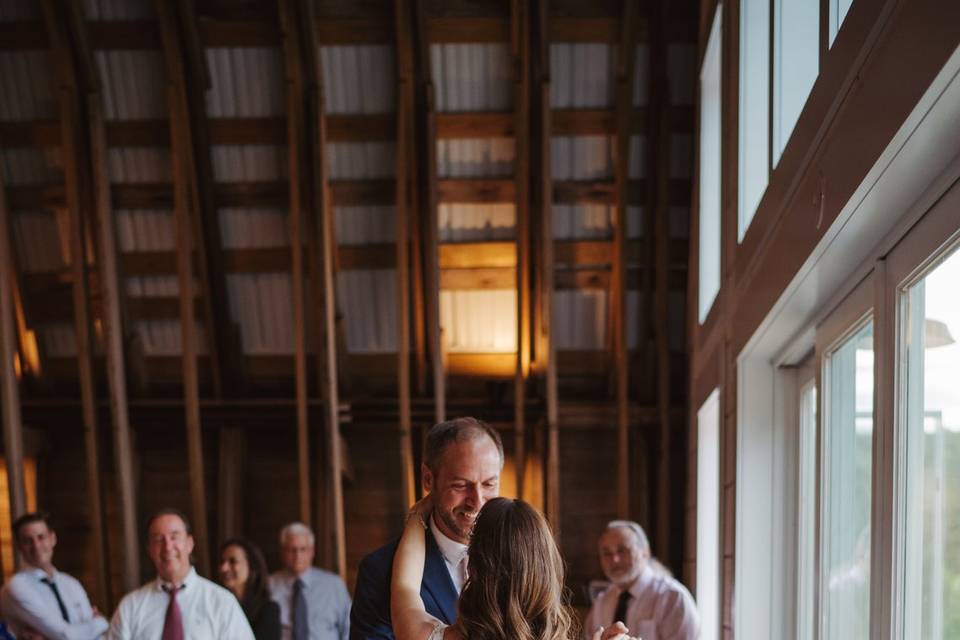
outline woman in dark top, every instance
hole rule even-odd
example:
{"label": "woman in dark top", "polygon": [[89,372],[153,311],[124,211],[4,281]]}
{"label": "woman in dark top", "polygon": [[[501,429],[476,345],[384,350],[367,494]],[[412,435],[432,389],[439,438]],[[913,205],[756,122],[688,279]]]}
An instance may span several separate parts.
{"label": "woman in dark top", "polygon": [[252,628],[256,640],[279,640],[281,633],[279,604],[271,600],[267,585],[267,570],[265,561],[261,552],[254,544],[246,540],[237,538],[226,541],[221,548],[221,559],[220,570],[221,584],[232,592],[237,597]]}

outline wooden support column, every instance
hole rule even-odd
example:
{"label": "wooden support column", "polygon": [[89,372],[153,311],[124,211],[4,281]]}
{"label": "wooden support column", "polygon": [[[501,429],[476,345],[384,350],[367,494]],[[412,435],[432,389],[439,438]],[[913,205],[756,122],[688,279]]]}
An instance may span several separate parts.
{"label": "wooden support column", "polygon": [[13,256],[11,240],[8,234],[10,213],[8,209],[4,184],[0,183],[0,249],[0,332],[0,375],[2,379],[3,429],[4,455],[7,469],[9,502],[11,517],[15,519],[26,512],[25,486],[22,461],[23,455],[22,424],[18,383],[14,363],[16,348],[12,287],[16,276],[13,270]]}
{"label": "wooden support column", "polygon": [[657,455],[656,538],[657,554],[667,560],[673,557],[672,543],[677,537],[671,535],[671,492],[674,485],[671,479],[672,430],[670,416],[670,362],[668,332],[669,253],[670,246],[669,233],[670,199],[669,195],[671,139],[667,48],[664,29],[669,22],[669,4],[652,3],[648,6],[650,30],[650,91],[647,176],[647,183],[652,191],[648,193],[648,217],[651,221],[655,249],[654,334],[656,343],[657,381],[658,450]]}
{"label": "wooden support column", "polygon": [[417,112],[420,116],[420,129],[419,138],[423,145],[419,158],[419,166],[421,181],[421,208],[426,210],[420,223],[423,240],[424,262],[425,318],[430,356],[430,369],[432,374],[434,403],[434,421],[438,423],[446,420],[446,381],[444,345],[445,341],[440,324],[438,238],[438,210],[436,154],[436,119],[434,89],[431,71],[430,45],[427,28],[425,0],[413,0],[415,15],[415,37],[417,57],[417,81],[419,86]]}
{"label": "wooden support column", "polygon": [[626,249],[630,143],[632,106],[632,84],[634,69],[638,0],[623,0],[621,21],[621,34],[616,56],[616,92],[615,105],[616,115],[615,160],[616,218],[614,226],[614,253],[611,274],[611,290],[614,334],[613,339],[616,391],[617,441],[617,513],[619,518],[628,518],[630,501],[630,452],[628,372],[626,318]]}
{"label": "wooden support column", "polygon": [[416,171],[414,136],[415,81],[409,5],[406,0],[396,0],[394,4],[397,63],[397,110],[396,193],[396,248],[398,321],[397,325],[398,339],[397,365],[398,377],[399,437],[402,470],[403,506],[405,511],[416,499],[414,457],[412,438],[410,359],[410,279],[409,244],[411,211],[415,209]]}
{"label": "wooden support column", "polygon": [[527,447],[526,442],[526,383],[530,365],[530,208],[529,204],[530,152],[529,118],[530,114],[530,4],[525,0],[512,0],[511,41],[514,89],[515,183],[516,197],[515,206],[517,323],[517,348],[514,387],[514,450],[517,497],[528,499],[525,485]]}
{"label": "wooden support column", "polygon": [[244,531],[243,497],[246,444],[246,435],[242,427],[231,426],[220,428],[219,471],[219,504],[218,541],[221,545],[225,540],[243,535]]}
{"label": "wooden support column", "polygon": [[557,360],[553,337],[553,299],[555,270],[552,219],[553,184],[551,170],[551,114],[549,13],[547,0],[537,2],[535,71],[536,77],[536,108],[539,113],[539,127],[536,131],[537,147],[531,149],[535,164],[530,173],[541,176],[535,192],[539,216],[540,265],[537,272],[539,280],[538,349],[538,361],[544,372],[546,411],[545,429],[547,450],[545,500],[546,514],[558,540],[560,536],[559,457],[559,403],[557,383]]}
{"label": "wooden support column", "polygon": [[109,610],[112,605],[108,582],[109,571],[106,527],[100,478],[99,445],[96,394],[93,361],[94,342],[90,309],[90,295],[87,277],[88,213],[95,209],[95,190],[90,149],[89,117],[86,112],[88,101],[99,100],[97,78],[86,42],[83,20],[75,4],[44,0],[43,5],[47,33],[53,51],[59,87],[61,137],[66,199],[68,208],[74,318],[84,437],[87,485],[96,570],[96,590],[93,598],[99,607]]}
{"label": "wooden support column", "polygon": [[[170,116],[171,148],[174,184],[174,203],[177,246],[177,271],[178,277],[185,418],[192,515],[197,563],[200,573],[209,575],[210,541],[208,535],[205,480],[199,400],[199,383],[197,359],[193,253],[203,254],[202,244],[194,239],[192,217],[202,215],[196,208],[197,201],[192,197],[197,178],[194,167],[190,127],[190,116],[186,94],[188,89],[178,37],[183,26],[172,11],[176,9],[165,0],[157,0],[155,6],[159,18],[167,69],[167,97]],[[212,364],[217,357],[211,357]]]}

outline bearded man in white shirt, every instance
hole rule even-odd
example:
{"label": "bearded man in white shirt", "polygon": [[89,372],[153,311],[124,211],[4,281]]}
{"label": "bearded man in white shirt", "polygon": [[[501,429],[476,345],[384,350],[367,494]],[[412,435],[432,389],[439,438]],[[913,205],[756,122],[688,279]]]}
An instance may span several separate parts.
{"label": "bearded man in white shirt", "polygon": [[608,627],[617,622],[625,623],[631,635],[647,640],[696,640],[699,636],[699,618],[695,602],[687,589],[651,556],[648,539],[642,527],[636,522],[621,520],[610,521],[599,541],[599,552],[601,567],[612,585],[595,599],[585,622],[583,630],[585,640],[589,640],[598,627]]}
{"label": "bearded man in white shirt", "polygon": [[57,537],[49,522],[49,515],[42,512],[24,514],[13,523],[13,536],[24,563],[24,568],[12,577],[4,586],[0,600],[4,619],[9,623],[19,638],[45,638],[53,640],[92,640],[101,636],[109,624],[91,605],[83,586],[73,576],[57,571],[52,562]]}
{"label": "bearded man in white shirt", "polygon": [[254,636],[237,598],[228,590],[198,575],[192,565],[191,555],[194,543],[186,516],[175,509],[162,509],[148,521],[148,554],[157,571],[157,579],[126,595],[121,601],[112,619],[108,636],[112,640],[129,640],[158,637],[162,640],[196,640],[216,638],[229,638],[233,640],[254,640]]}

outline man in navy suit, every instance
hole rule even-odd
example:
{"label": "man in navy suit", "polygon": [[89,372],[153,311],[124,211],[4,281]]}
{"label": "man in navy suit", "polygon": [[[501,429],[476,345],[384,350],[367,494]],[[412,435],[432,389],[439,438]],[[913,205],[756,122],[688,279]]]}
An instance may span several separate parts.
{"label": "man in navy suit", "polygon": [[[426,439],[421,475],[422,485],[433,501],[433,513],[429,522],[421,594],[427,612],[447,624],[455,622],[459,595],[467,576],[467,545],[476,518],[485,502],[499,495],[499,482],[504,460],[502,443],[499,434],[487,424],[474,418],[464,417],[440,423],[431,428]],[[398,539],[364,557],[359,567],[350,620],[350,640],[395,640],[390,617],[390,585],[393,558]]]}

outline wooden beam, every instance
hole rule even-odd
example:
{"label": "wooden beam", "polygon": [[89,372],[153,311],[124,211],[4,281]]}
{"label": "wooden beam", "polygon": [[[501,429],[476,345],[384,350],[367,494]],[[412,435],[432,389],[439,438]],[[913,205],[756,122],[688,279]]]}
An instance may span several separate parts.
{"label": "wooden beam", "polygon": [[228,539],[243,535],[244,531],[244,480],[246,464],[246,433],[242,428],[234,426],[220,428],[219,438],[218,527],[219,545]]}
{"label": "wooden beam", "polygon": [[530,3],[525,0],[513,0],[511,24],[512,65],[514,73],[515,161],[516,205],[516,245],[517,263],[515,277],[517,301],[517,349],[514,377],[514,451],[517,494],[519,498],[527,498],[530,491],[525,485],[527,449],[526,418],[527,378],[529,373],[531,356],[531,337],[530,272],[531,268],[530,241],[531,232],[529,183],[530,175],[530,136],[529,132],[530,106]]}
{"label": "wooden beam", "polygon": [[506,43],[511,41],[511,24],[506,19],[494,17],[434,17],[427,18],[427,41],[432,44],[471,43]]}
{"label": "wooden beam", "polygon": [[626,311],[626,250],[630,136],[633,92],[632,87],[635,62],[635,42],[639,9],[637,0],[623,0],[622,7],[620,39],[616,55],[615,82],[616,89],[615,106],[616,111],[615,170],[616,220],[614,226],[613,259],[611,270],[611,313],[613,333],[612,345],[615,374],[615,392],[617,412],[617,513],[620,518],[629,518],[630,492],[630,439],[628,409],[628,373]]}
{"label": "wooden beam", "polygon": [[516,285],[516,269],[497,267],[482,267],[474,268],[442,269],[440,273],[440,290],[501,290],[514,289]]}
{"label": "wooden beam", "polygon": [[[174,206],[177,243],[177,268],[180,305],[180,320],[185,420],[192,517],[198,564],[201,573],[209,573],[210,561],[210,540],[208,535],[205,480],[199,402],[199,383],[194,306],[194,264],[192,248],[196,247],[199,254],[203,240],[194,236],[191,212],[198,218],[203,213],[195,209],[199,203],[190,191],[197,178],[193,164],[195,160],[190,128],[191,115],[187,100],[188,82],[185,76],[183,53],[178,38],[183,16],[176,13],[182,7],[164,0],[156,0],[155,7],[161,26],[167,74],[167,96],[171,125],[171,143],[174,184]],[[215,355],[210,361],[215,371],[219,364]],[[214,372],[215,386],[219,388],[219,376]],[[216,347],[211,343],[210,347],[216,354]]]}
{"label": "wooden beam", "polygon": [[415,102],[415,86],[414,61],[409,20],[410,10],[407,0],[394,0],[394,8],[397,67],[397,90],[398,102],[396,122],[397,144],[396,161],[396,253],[398,322],[397,379],[399,443],[401,463],[402,509],[407,510],[416,500],[416,489],[414,455],[412,436],[410,337],[410,262],[409,221],[416,206],[416,187],[417,183],[414,116]]}
{"label": "wooden beam", "polygon": [[517,198],[516,189],[516,182],[512,179],[447,178],[436,181],[438,202],[445,203],[515,203]]}
{"label": "wooden beam", "polygon": [[[16,276],[13,269],[13,256],[11,239],[8,234],[9,226],[9,211],[7,205],[4,186],[0,178],[0,288],[0,375],[2,382],[3,430],[4,456],[7,468],[8,494],[11,518],[15,519],[26,512],[26,498],[22,459],[23,455],[23,440],[21,410],[17,376],[14,363],[16,355],[15,328],[11,289]],[[8,575],[12,575],[14,571],[8,570]]]}
{"label": "wooden beam", "polygon": [[460,113],[436,113],[436,134],[438,139],[508,138],[514,136],[515,116],[512,112],[464,112]]}
{"label": "wooden beam", "polygon": [[86,45],[81,19],[76,5],[55,0],[43,0],[43,8],[48,36],[52,46],[58,80],[63,166],[69,218],[70,266],[73,276],[72,297],[82,415],[87,486],[93,541],[93,553],[96,570],[96,587],[94,601],[107,611],[113,606],[108,581],[109,572],[105,513],[102,502],[96,393],[93,363],[94,341],[90,309],[90,294],[86,275],[88,236],[87,213],[95,209],[95,190],[88,128],[90,120],[86,112],[87,99],[99,99],[94,86],[92,59]]}
{"label": "wooden beam", "polygon": [[439,269],[485,267],[506,267],[515,268],[518,262],[515,242],[473,242],[469,243],[445,243],[438,246]]}

